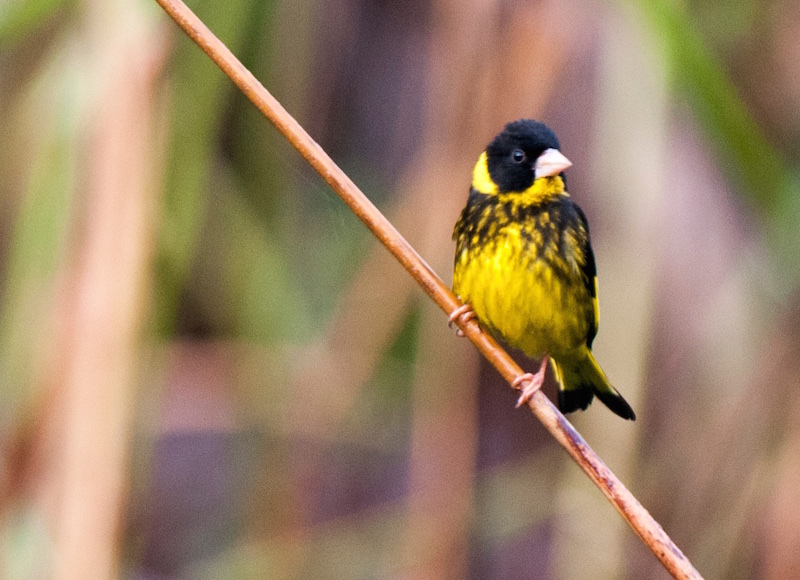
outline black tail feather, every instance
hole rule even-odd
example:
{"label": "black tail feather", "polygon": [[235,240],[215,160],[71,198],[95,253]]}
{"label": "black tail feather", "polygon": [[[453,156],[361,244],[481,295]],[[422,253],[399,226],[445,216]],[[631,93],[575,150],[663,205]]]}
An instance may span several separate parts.
{"label": "black tail feather", "polygon": [[579,352],[572,360],[568,359],[566,363],[551,358],[551,362],[554,369],[559,386],[558,397],[558,407],[564,414],[578,410],[585,410],[591,403],[595,395],[614,413],[627,420],[635,420],[635,414],[633,410],[621,395],[611,385],[589,349],[585,347],[584,352]]}
{"label": "black tail feather", "polygon": [[635,420],[636,418],[634,411],[624,398],[616,392],[609,392],[597,390],[594,394],[612,411],[619,416],[628,420]]}
{"label": "black tail feather", "polygon": [[559,410],[563,413],[569,413],[578,410],[586,410],[591,403],[595,394],[594,389],[590,386],[583,386],[568,390],[558,389],[558,404]]}

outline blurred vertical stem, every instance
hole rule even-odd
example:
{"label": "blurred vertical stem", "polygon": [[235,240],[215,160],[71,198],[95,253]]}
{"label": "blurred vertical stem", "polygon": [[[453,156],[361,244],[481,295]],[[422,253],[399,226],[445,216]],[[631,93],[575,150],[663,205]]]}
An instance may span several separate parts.
{"label": "blurred vertical stem", "polygon": [[85,82],[92,90],[94,109],[83,119],[89,138],[81,146],[84,162],[78,166],[82,213],[73,230],[72,242],[59,290],[55,359],[51,369],[53,388],[48,397],[49,420],[42,438],[47,444],[45,491],[51,511],[53,565],[47,577],[100,579],[118,576],[118,540],[120,517],[123,511],[131,410],[142,327],[147,316],[146,297],[149,292],[154,200],[152,182],[153,142],[151,128],[156,81],[163,60],[164,44],[158,41],[141,6],[121,0],[92,0],[86,4],[83,41],[92,74]]}
{"label": "blurred vertical stem", "polygon": [[779,259],[783,274],[781,282],[794,284],[800,272],[800,261],[795,259],[800,249],[800,237],[796,233],[800,218],[800,182],[776,149],[771,145],[739,96],[734,85],[707,45],[682,3],[668,0],[635,0],[638,7],[649,22],[665,51],[667,63],[676,89],[687,97],[698,119],[702,123],[718,149],[724,163],[745,187],[744,192],[766,221],[766,233],[770,236],[773,250]]}

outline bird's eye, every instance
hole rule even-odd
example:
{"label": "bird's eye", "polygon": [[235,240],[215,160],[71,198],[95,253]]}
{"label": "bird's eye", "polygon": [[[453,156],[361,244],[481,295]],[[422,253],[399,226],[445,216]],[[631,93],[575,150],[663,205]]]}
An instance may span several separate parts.
{"label": "bird's eye", "polygon": [[513,161],[517,163],[521,163],[526,160],[526,156],[525,154],[522,150],[518,149],[513,151],[512,156]]}

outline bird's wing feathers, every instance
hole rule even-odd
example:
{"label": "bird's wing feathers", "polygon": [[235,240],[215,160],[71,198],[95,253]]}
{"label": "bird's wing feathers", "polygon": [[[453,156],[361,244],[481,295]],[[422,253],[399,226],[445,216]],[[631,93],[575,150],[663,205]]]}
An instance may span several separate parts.
{"label": "bird's wing feathers", "polygon": [[598,330],[599,320],[598,283],[595,259],[591,246],[587,219],[580,207],[576,204],[574,205],[585,231],[585,239],[583,246],[584,262],[581,269],[585,277],[586,288],[592,300],[592,316],[589,322],[589,331],[587,337],[587,345],[590,349]]}

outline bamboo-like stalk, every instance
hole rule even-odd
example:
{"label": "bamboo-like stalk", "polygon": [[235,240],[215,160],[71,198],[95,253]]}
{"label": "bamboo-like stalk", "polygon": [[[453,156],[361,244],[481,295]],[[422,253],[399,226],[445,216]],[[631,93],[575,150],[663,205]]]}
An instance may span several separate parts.
{"label": "bamboo-like stalk", "polygon": [[[42,499],[52,507],[52,563],[47,577],[58,579],[101,579],[117,577],[120,524],[126,493],[126,476],[138,356],[149,282],[156,200],[149,191],[153,86],[158,77],[166,48],[148,29],[136,9],[120,13],[102,1],[91,3],[90,47],[97,49],[98,75],[105,75],[99,101],[90,123],[91,139],[87,142],[82,220],[72,257],[63,274],[57,313],[56,357],[52,364],[53,387],[48,396],[46,433],[40,436],[49,453],[45,488],[56,500]],[[127,34],[107,35],[108,25],[125,23]]]}
{"label": "bamboo-like stalk", "polygon": [[[288,140],[386,247],[441,309],[449,314],[462,304],[403,237],[351,180],[283,107],[181,0],[156,0],[169,15],[206,53]],[[697,579],[702,577],[655,520],[605,464],[543,393],[538,391],[527,405],[553,436],[568,452],[673,576],[677,578]],[[462,323],[459,319],[458,324],[464,333],[509,383],[524,372],[498,344],[473,321]]]}

